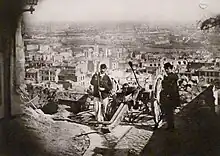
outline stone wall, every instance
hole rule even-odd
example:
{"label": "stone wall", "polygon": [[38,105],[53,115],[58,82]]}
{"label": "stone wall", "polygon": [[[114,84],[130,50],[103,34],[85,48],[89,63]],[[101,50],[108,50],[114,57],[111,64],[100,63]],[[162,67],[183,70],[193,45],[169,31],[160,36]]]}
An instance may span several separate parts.
{"label": "stone wall", "polygon": [[[24,69],[25,58],[24,51],[24,46],[22,37],[21,32],[21,18],[18,23],[18,27],[14,38],[16,42],[14,43],[15,49],[12,46],[11,48],[12,52],[11,59],[11,66],[6,70],[10,70],[12,78],[8,81],[11,81],[11,92],[12,90],[11,99],[12,97],[11,113],[13,115],[20,114],[20,103],[21,105],[20,96],[15,91],[15,86],[17,86],[21,85],[24,81],[24,74],[25,76]],[[3,75],[5,74],[4,71],[4,62],[3,53],[0,53],[0,83],[0,88],[3,90],[0,90],[0,119],[4,117],[4,101],[3,103],[4,97],[4,89],[3,85],[5,84]]]}
{"label": "stone wall", "polygon": [[22,16],[19,20],[17,29],[16,34],[15,40],[16,46],[16,55],[15,53],[16,59],[15,65],[16,67],[16,85],[22,85],[20,84],[24,83],[25,71],[25,66],[24,68],[25,63],[25,59],[24,46],[24,42],[22,36],[22,18],[23,18]]}
{"label": "stone wall", "polygon": [[21,112],[20,106],[22,103],[20,100],[20,95],[17,93],[16,93],[15,89],[23,84],[24,84],[25,72],[25,59],[24,46],[24,42],[22,36],[22,19],[23,17],[21,16],[18,21],[18,26],[15,35],[15,43],[14,56],[16,57],[13,57],[13,68],[12,72],[13,78],[13,88],[12,99],[11,114],[14,115],[20,114]]}

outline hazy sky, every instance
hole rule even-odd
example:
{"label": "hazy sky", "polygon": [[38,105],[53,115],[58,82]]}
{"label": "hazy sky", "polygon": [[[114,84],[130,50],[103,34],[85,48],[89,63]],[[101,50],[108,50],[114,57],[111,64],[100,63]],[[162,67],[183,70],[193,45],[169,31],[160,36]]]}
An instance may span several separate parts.
{"label": "hazy sky", "polygon": [[208,6],[206,9],[201,9],[199,5],[201,0],[44,0],[36,6],[36,10],[33,14],[25,13],[26,19],[33,21],[96,21],[100,21],[104,20],[107,21],[111,20],[118,21],[124,20],[135,21],[133,20],[142,21],[154,21],[155,19],[158,21],[195,21],[200,19],[205,16],[220,13],[220,0],[202,0],[207,2]]}

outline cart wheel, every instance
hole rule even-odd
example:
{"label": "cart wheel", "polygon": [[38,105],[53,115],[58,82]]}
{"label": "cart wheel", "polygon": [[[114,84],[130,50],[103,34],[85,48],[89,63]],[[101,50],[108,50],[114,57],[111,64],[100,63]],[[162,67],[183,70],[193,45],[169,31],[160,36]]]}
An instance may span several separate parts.
{"label": "cart wheel", "polygon": [[152,106],[154,108],[152,108],[154,116],[155,123],[157,124],[161,121],[162,117],[162,112],[160,102],[160,93],[162,89],[162,78],[163,77],[159,76],[156,81],[155,85],[154,86],[154,91],[153,95]]}

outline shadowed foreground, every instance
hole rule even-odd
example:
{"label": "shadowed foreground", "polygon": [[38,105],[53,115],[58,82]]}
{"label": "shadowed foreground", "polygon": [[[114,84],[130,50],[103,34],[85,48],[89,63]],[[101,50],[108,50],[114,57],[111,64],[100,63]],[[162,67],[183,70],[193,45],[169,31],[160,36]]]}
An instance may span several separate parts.
{"label": "shadowed foreground", "polygon": [[3,132],[5,139],[6,144],[0,152],[0,156],[61,156],[73,156],[82,155],[87,149],[89,147],[90,141],[87,135],[79,137],[74,136],[85,132],[81,128],[76,125],[66,122],[57,122],[53,121],[50,117],[43,114],[38,114],[32,109],[27,108],[26,113],[22,116],[5,123],[4,132]]}
{"label": "shadowed foreground", "polygon": [[220,156],[220,134],[219,136],[220,128],[220,116],[213,113],[209,107],[202,107],[195,109],[189,109],[185,110],[185,114],[181,113],[176,116],[176,129],[172,132],[164,129],[160,129],[156,130],[148,143],[142,152],[143,156],[147,155],[152,156]]}

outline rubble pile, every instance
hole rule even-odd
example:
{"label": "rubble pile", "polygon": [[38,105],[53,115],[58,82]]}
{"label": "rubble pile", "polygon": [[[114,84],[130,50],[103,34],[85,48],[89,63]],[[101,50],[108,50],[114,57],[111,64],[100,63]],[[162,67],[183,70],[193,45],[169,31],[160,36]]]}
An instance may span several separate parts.
{"label": "rubble pile", "polygon": [[202,90],[200,86],[194,83],[186,82],[184,84],[183,82],[180,86],[180,92],[179,90],[180,95],[181,105],[187,104],[188,103],[198,95]]}
{"label": "rubble pile", "polygon": [[69,115],[70,116],[72,113],[69,111],[67,111],[71,109],[70,106],[62,105],[58,105],[58,108],[57,113],[53,114],[52,117],[54,119],[67,119]]}
{"label": "rubble pile", "polygon": [[27,107],[23,109],[24,114],[20,117],[12,120],[8,123],[7,128],[7,151],[9,151],[11,155],[24,155],[49,156],[47,155],[56,156],[72,156],[83,155],[83,154],[89,146],[90,142],[89,137],[85,135],[78,137],[75,136],[85,132],[81,128],[73,123],[65,122],[57,122],[52,119],[50,115],[46,115],[40,110],[35,110]]}

